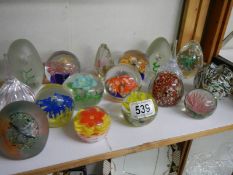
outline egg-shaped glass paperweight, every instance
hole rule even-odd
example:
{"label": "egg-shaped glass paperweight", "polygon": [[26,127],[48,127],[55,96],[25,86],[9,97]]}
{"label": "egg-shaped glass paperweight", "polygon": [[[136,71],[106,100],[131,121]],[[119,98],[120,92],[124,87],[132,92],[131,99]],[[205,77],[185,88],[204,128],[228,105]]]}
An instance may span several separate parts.
{"label": "egg-shaped glass paperweight", "polygon": [[199,43],[195,41],[191,40],[180,50],[177,56],[177,62],[179,66],[182,71],[185,78],[187,78],[194,77],[198,71],[203,65],[203,55],[201,47]]}
{"label": "egg-shaped glass paperweight", "polygon": [[122,100],[128,95],[132,92],[139,89],[141,85],[141,77],[138,71],[132,66],[128,65],[120,64],[110,69],[107,73],[105,77],[105,88],[107,93],[116,100],[120,101]]}
{"label": "egg-shaped glass paperweight", "polygon": [[77,72],[80,72],[80,64],[78,59],[73,53],[66,51],[57,51],[49,58],[45,65],[45,74],[47,79],[52,83],[62,84],[66,79],[68,77],[73,74]]}
{"label": "egg-shaped glass paperweight", "polygon": [[85,142],[90,142],[88,143],[96,142],[104,138],[107,133],[109,129],[111,124],[111,120],[109,115],[101,108],[97,106],[92,106],[94,107],[88,107],[80,110],[76,115],[73,121],[74,123],[74,128],[79,138]]}
{"label": "egg-shaped glass paperweight", "polygon": [[18,102],[13,102],[4,107],[0,112],[0,150],[1,154],[8,158],[13,159],[26,159],[34,156],[40,153],[43,149],[47,141],[49,131],[49,127],[47,118],[45,113],[35,104],[31,102],[25,101],[16,101]]}
{"label": "egg-shaped glass paperweight", "polygon": [[175,73],[167,71],[161,71],[163,72],[159,72],[156,77],[152,84],[152,94],[156,101],[159,106],[173,106],[177,104],[180,100],[182,97],[184,92],[184,88],[182,80],[178,77]]}
{"label": "egg-shaped glass paperweight", "polygon": [[221,65],[217,65],[213,63],[211,64],[206,66],[199,70],[194,79],[194,84],[195,88],[200,88],[205,89],[212,93],[217,99],[220,99],[231,94],[232,89],[233,85],[232,86],[233,78],[233,73],[227,66],[223,64]]}
{"label": "egg-shaped glass paperweight", "polygon": [[85,107],[97,105],[100,101],[103,95],[104,89],[104,88],[103,84],[99,78],[91,74],[87,73],[76,73],[71,76],[64,82],[63,86],[67,87],[73,95],[76,106],[79,109]]}
{"label": "egg-shaped glass paperweight", "polygon": [[217,106],[217,101],[213,95],[209,92],[205,90],[201,89],[193,89],[195,90],[191,90],[185,97],[184,103],[186,110],[187,114],[192,117],[195,118],[201,119],[211,115],[215,110]]}
{"label": "egg-shaped glass paperweight", "polygon": [[36,96],[36,104],[39,105],[44,112],[46,112],[50,127],[59,127],[63,126],[69,122],[72,116],[74,103],[71,93],[61,85],[57,84],[48,84],[43,87],[42,87]]}
{"label": "egg-shaped glass paperweight", "polygon": [[1,86],[0,91],[0,110],[5,106],[10,103],[16,101],[29,101],[34,102],[35,98],[35,96],[30,87],[21,82],[15,78],[14,77],[10,77],[10,78],[6,80],[4,84]]}
{"label": "egg-shaped glass paperweight", "polygon": [[142,80],[144,79],[147,67],[149,64],[147,57],[145,54],[138,50],[128,50],[130,51],[126,51],[123,55],[123,56],[120,57],[119,62],[121,64],[128,64],[136,67],[140,74],[142,78]]}
{"label": "egg-shaped glass paperweight", "polygon": [[142,126],[147,124],[151,122],[155,119],[156,116],[158,111],[158,107],[154,99],[151,94],[145,92],[139,91],[135,91],[130,94],[130,95],[126,97],[122,103],[122,112],[124,116],[124,117],[128,122],[134,126]]}

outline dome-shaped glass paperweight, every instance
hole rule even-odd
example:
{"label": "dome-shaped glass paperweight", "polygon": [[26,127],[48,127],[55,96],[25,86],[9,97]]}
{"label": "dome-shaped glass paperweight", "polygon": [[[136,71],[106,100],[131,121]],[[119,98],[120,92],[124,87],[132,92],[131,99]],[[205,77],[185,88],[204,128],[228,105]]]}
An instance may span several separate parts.
{"label": "dome-shaped glass paperweight", "polygon": [[49,58],[45,65],[45,74],[47,79],[52,83],[62,84],[66,79],[68,77],[73,74],[77,72],[80,72],[80,64],[78,59],[73,53],[66,51],[57,51]]}
{"label": "dome-shaped glass paperweight", "polygon": [[72,96],[69,91],[62,86],[63,85],[53,84],[48,84],[41,88],[40,90],[36,96],[36,104],[41,107],[41,109],[45,112],[46,112],[50,127],[59,127],[63,126],[69,122],[72,116],[73,112],[74,100],[73,102]]}
{"label": "dome-shaped glass paperweight", "polygon": [[137,70],[132,66],[128,65],[121,64],[110,69],[107,73],[105,77],[105,88],[107,93],[116,100],[119,101],[123,100],[124,98],[132,92],[139,89],[141,85],[141,77]]}
{"label": "dome-shaped glass paperweight", "polygon": [[104,89],[104,88],[103,84],[99,78],[91,74],[85,73],[76,73],[71,76],[64,82],[63,86],[67,87],[73,95],[75,103],[78,108],[79,109],[85,107],[97,105],[100,101],[103,95]]}
{"label": "dome-shaped glass paperweight", "polygon": [[195,41],[191,40],[180,50],[177,56],[177,62],[179,66],[182,71],[185,78],[187,78],[194,77],[198,71],[203,65],[203,55],[201,47],[199,43]]}
{"label": "dome-shaped glass paperweight", "polygon": [[119,63],[122,64],[128,64],[136,67],[140,74],[142,78],[142,80],[144,79],[147,67],[149,64],[147,57],[145,54],[138,50],[129,50],[128,52],[127,50],[119,60]]}
{"label": "dome-shaped glass paperweight", "polygon": [[11,159],[26,159],[34,156],[40,153],[43,149],[47,141],[49,131],[49,127],[47,118],[45,113],[35,104],[31,102],[25,101],[18,101],[9,104],[3,108],[0,112],[0,150],[1,154]]}
{"label": "dome-shaped glass paperweight", "polygon": [[154,99],[151,94],[140,91],[135,91],[130,94],[130,95],[126,97],[122,103],[122,112],[124,116],[124,117],[128,122],[134,126],[142,126],[147,124],[153,121],[157,115],[158,109],[157,105]]}
{"label": "dome-shaped glass paperweight", "polygon": [[163,71],[158,73],[152,85],[152,94],[156,101],[159,106],[173,106],[177,104],[180,100],[182,97],[184,92],[184,88],[182,80],[178,77],[175,73],[167,71]]}
{"label": "dome-shaped glass paperweight", "polygon": [[192,117],[195,118],[201,119],[211,115],[215,110],[217,106],[217,101],[213,95],[209,92],[205,90],[201,89],[193,89],[195,90],[191,90],[185,97],[184,103],[186,110],[187,114]]}
{"label": "dome-shaped glass paperweight", "polygon": [[29,101],[34,102],[35,98],[35,96],[30,87],[24,84],[15,78],[13,77],[12,77],[5,81],[5,83],[1,86],[0,91],[0,110],[5,106],[10,103],[16,101]]}
{"label": "dome-shaped glass paperweight", "polygon": [[74,119],[74,128],[79,138],[85,142],[90,142],[88,143],[96,142],[104,138],[107,133],[109,129],[111,124],[111,120],[109,115],[101,108],[96,106],[92,106],[94,107],[90,107],[82,109],[78,112]]}
{"label": "dome-shaped glass paperweight", "polygon": [[223,64],[218,66],[213,63],[211,64],[206,66],[199,70],[194,79],[194,84],[195,88],[200,88],[205,89],[212,93],[217,99],[221,99],[223,97],[230,95],[233,88],[232,81],[233,83],[233,73],[227,66]]}

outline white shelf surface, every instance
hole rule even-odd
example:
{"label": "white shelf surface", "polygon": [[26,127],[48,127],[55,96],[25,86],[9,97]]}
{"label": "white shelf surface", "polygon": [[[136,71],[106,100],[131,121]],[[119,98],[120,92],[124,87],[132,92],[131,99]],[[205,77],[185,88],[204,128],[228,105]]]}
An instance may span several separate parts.
{"label": "white shelf surface", "polygon": [[[90,144],[81,142],[75,134],[72,127],[72,123],[63,128],[51,128],[50,131],[48,141],[43,151],[35,157],[24,160],[10,160],[0,156],[0,174],[11,174],[33,170],[58,164],[95,156],[117,150],[126,149],[147,143],[165,140],[192,134],[217,128],[233,125],[233,100],[229,98],[225,98],[222,100],[218,101],[218,106],[215,112],[210,117],[200,120],[194,119],[187,116],[181,109],[184,109],[183,102],[183,98],[177,107],[159,107],[158,113],[156,119],[148,125],[141,127],[133,127],[126,123],[121,113],[121,109],[120,103],[109,102],[105,97],[98,106],[102,106],[107,112],[109,112],[112,118],[112,125],[106,139],[96,143]],[[186,83],[185,87],[186,91],[192,88],[191,83]]]}

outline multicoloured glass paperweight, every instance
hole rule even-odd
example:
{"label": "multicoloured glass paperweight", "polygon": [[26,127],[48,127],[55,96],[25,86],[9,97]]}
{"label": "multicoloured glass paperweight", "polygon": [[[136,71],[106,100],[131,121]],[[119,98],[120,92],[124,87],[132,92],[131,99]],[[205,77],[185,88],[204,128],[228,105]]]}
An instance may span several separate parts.
{"label": "multicoloured glass paperweight", "polygon": [[9,79],[5,81],[5,83],[1,86],[0,91],[0,110],[5,106],[10,103],[16,101],[29,101],[34,102],[35,100],[35,96],[30,87],[24,84],[15,78],[14,77],[10,77]]}
{"label": "multicoloured glass paperweight", "polygon": [[31,102],[25,101],[18,101],[9,104],[3,108],[0,112],[0,152],[6,157],[12,159],[26,159],[34,156],[40,153],[43,149],[47,141],[49,131],[49,127],[47,118],[45,113],[35,104]]}
{"label": "multicoloured glass paperweight", "polygon": [[108,70],[114,66],[114,61],[111,55],[111,53],[107,45],[105,44],[101,44],[99,48],[98,49],[96,56],[95,63],[95,69],[96,67],[98,77],[103,80]]}
{"label": "multicoloured glass paperweight", "polygon": [[205,90],[201,89],[193,89],[195,90],[191,90],[185,97],[184,103],[186,110],[187,114],[192,117],[195,118],[201,119],[211,115],[215,110],[217,106],[217,101],[213,95],[209,92]]}
{"label": "multicoloured glass paperweight", "polygon": [[180,100],[182,97],[184,92],[184,88],[182,80],[174,73],[166,71],[163,71],[158,73],[152,85],[152,94],[156,101],[159,106],[173,106],[177,104]]}
{"label": "multicoloured glass paperweight", "polygon": [[221,99],[223,97],[230,95],[233,88],[233,73],[227,66],[223,64],[218,66],[213,63],[211,64],[206,66],[201,69],[200,70],[196,75],[194,79],[194,84],[195,88],[200,88],[205,89],[212,93],[217,99]]}
{"label": "multicoloured glass paperweight", "polygon": [[142,80],[144,79],[147,67],[149,64],[147,57],[145,54],[138,50],[129,50],[128,52],[127,50],[119,60],[119,63],[122,64],[128,64],[136,67],[138,70],[142,78]]}
{"label": "multicoloured glass paperweight", "polygon": [[147,124],[151,122],[155,119],[156,116],[158,111],[158,107],[154,99],[151,94],[140,91],[135,91],[130,94],[130,95],[126,97],[122,103],[122,112],[124,116],[125,119],[131,124],[135,126],[142,126]]}
{"label": "multicoloured glass paperweight", "polygon": [[182,71],[185,78],[187,78],[194,77],[198,71],[203,65],[203,55],[201,47],[199,43],[195,41],[191,40],[180,50],[177,56],[177,62],[179,66]]}
{"label": "multicoloured glass paperweight", "polygon": [[31,42],[25,39],[18,39],[13,42],[10,46],[8,50],[8,54],[7,55],[9,64],[9,68],[13,76],[14,76],[20,81],[31,87],[33,90],[37,90],[41,85],[44,77],[44,68],[39,55],[36,49]]}
{"label": "multicoloured glass paperweight", "polygon": [[57,51],[49,58],[45,65],[45,74],[47,79],[52,83],[62,84],[66,79],[68,77],[73,74],[77,72],[80,72],[80,64],[78,59],[73,53],[66,51]]}
{"label": "multicoloured glass paperweight", "polygon": [[109,115],[101,108],[96,106],[92,106],[94,107],[90,107],[82,109],[78,112],[74,119],[74,128],[77,134],[80,138],[82,140],[89,143],[96,142],[104,138],[107,133],[109,129],[111,124],[111,120]]}
{"label": "multicoloured glass paperweight", "polygon": [[39,106],[46,112],[50,127],[59,127],[63,126],[69,122],[72,116],[74,103],[72,96],[69,91],[62,86],[63,85],[53,84],[48,84],[41,88],[40,90],[36,96],[36,104]]}
{"label": "multicoloured glass paperweight", "polygon": [[106,91],[110,96],[119,101],[119,100],[123,100],[123,98],[124,98],[132,92],[139,89],[141,84],[141,77],[139,73],[133,66],[121,64],[122,65],[118,65],[110,69],[107,73],[105,77],[105,87]]}
{"label": "multicoloured glass paperweight", "polygon": [[73,95],[75,103],[78,108],[79,109],[85,107],[97,105],[100,101],[103,95],[104,89],[104,88],[103,84],[99,78],[91,74],[85,73],[76,73],[71,76],[64,82],[63,86],[67,87]]}

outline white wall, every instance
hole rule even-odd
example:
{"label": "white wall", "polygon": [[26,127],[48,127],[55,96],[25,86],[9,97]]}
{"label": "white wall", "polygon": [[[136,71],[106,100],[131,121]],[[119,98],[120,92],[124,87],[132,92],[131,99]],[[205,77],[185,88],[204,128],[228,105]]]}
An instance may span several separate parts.
{"label": "white wall", "polygon": [[[233,31],[233,12],[232,10],[228,25],[227,26],[226,31],[224,37],[224,38],[228,35]],[[222,48],[225,49],[233,49],[233,39],[232,39]]]}
{"label": "white wall", "polygon": [[116,58],[125,51],[131,49],[139,49],[144,52],[149,45],[156,37],[163,36],[167,38],[170,43],[174,41],[177,33],[182,5],[182,0],[92,0],[4,0],[0,0],[0,59],[3,53],[6,53],[11,42],[20,38],[26,38],[30,40],[37,49],[43,61],[46,61],[53,52],[59,50],[69,50],[76,54],[80,61],[83,69],[90,69],[93,67],[96,51],[99,45],[103,42],[108,44],[115,58]]}

